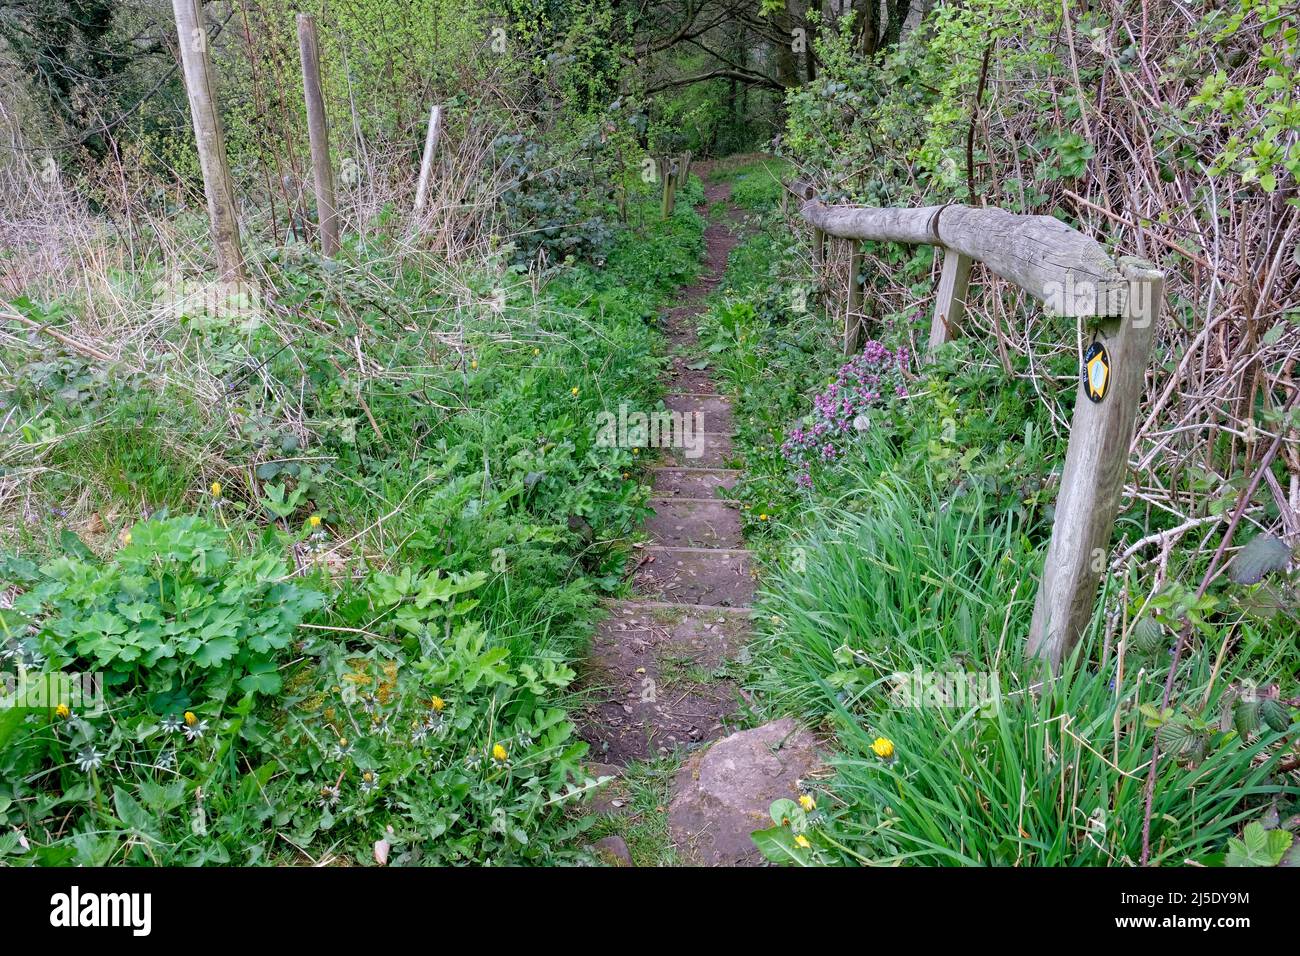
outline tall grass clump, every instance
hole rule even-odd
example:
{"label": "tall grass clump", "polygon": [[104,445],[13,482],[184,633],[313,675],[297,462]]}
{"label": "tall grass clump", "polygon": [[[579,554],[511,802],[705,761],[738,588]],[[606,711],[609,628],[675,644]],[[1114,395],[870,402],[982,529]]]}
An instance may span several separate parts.
{"label": "tall grass clump", "polygon": [[[1278,772],[1283,733],[1265,726],[1244,732],[1219,715],[1252,676],[1233,658],[1215,675],[1215,647],[1190,646],[1176,675],[1171,705],[1188,716],[1175,720],[1160,706],[1168,660],[1165,648],[1127,646],[1099,655],[1097,626],[1055,677],[1021,654],[1036,589],[1036,552],[1023,532],[1024,517],[950,506],[932,491],[883,481],[864,513],[837,516],[828,505],[788,550],[762,595],[764,632],[754,645],[755,689],[771,711],[792,712],[835,731],[832,778],[803,860],[810,862],[946,865],[1131,865],[1141,856],[1147,764],[1157,733],[1166,753],[1157,775],[1150,827],[1151,858],[1155,863],[1215,862],[1239,828],[1271,805],[1294,803],[1300,790]],[[1174,747],[1171,724],[1196,742]]]}

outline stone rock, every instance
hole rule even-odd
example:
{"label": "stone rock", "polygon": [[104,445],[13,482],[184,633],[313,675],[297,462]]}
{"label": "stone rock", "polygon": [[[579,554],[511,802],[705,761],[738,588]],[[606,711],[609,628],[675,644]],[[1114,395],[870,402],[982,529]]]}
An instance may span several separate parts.
{"label": "stone rock", "polygon": [[632,861],[630,852],[623,838],[617,835],[611,835],[598,840],[593,847],[599,857],[605,862],[613,866],[623,867],[632,866]]}
{"label": "stone rock", "polygon": [[713,866],[759,865],[763,859],[750,837],[751,833],[770,825],[769,804],[781,797],[794,798],[797,793],[796,781],[809,775],[819,764],[817,741],[791,718],[783,718],[753,729],[734,733],[689,758],[677,776],[669,812],[670,831],[683,861],[691,864]]}
{"label": "stone rock", "polygon": [[608,814],[618,812],[625,804],[621,782],[622,768],[611,764],[588,762],[584,769],[590,778],[614,777],[590,793],[587,806],[589,811],[596,814]]}
{"label": "stone rock", "polygon": [[613,764],[597,762],[587,762],[584,766],[586,773],[595,779],[604,776],[617,778],[621,776],[623,768]]}

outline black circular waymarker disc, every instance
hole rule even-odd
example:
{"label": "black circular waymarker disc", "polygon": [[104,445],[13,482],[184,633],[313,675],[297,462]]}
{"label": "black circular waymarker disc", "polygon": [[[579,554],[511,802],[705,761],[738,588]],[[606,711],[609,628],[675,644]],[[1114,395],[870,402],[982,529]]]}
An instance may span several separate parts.
{"label": "black circular waymarker disc", "polygon": [[1095,403],[1101,402],[1108,391],[1111,375],[1111,369],[1109,355],[1104,345],[1098,341],[1094,341],[1085,352],[1082,368],[1082,383],[1088,398]]}

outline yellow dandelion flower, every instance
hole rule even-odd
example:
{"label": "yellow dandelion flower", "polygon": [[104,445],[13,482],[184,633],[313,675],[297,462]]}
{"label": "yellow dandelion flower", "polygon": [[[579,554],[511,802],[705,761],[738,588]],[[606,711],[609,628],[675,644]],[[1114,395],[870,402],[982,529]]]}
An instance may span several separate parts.
{"label": "yellow dandelion flower", "polygon": [[576,397],[579,393],[579,387],[575,386],[571,388],[571,394]]}
{"label": "yellow dandelion flower", "polygon": [[895,744],[890,740],[883,737],[877,737],[872,745],[873,752],[880,758],[887,759],[893,756],[895,751]]}
{"label": "yellow dandelion flower", "polygon": [[539,348],[535,348],[533,351],[533,355],[538,357],[541,353],[541,352]]}
{"label": "yellow dandelion flower", "polygon": [[769,515],[766,513],[761,513],[759,516],[759,520],[765,522],[769,519]]}
{"label": "yellow dandelion flower", "polygon": [[432,697],[430,704],[433,710],[437,712],[442,712],[445,708],[446,705],[444,700],[439,696],[436,695]]}
{"label": "yellow dandelion flower", "polygon": [[218,482],[215,481],[211,484],[210,489],[211,495],[215,498],[220,498],[222,494],[222,485]]}
{"label": "yellow dandelion flower", "polygon": [[507,750],[499,742],[492,747],[492,755],[495,760],[499,762],[504,762],[508,756]]}
{"label": "yellow dandelion flower", "polygon": [[811,847],[811,843],[806,836],[802,834],[798,834],[795,838],[796,845],[803,849],[808,849]]}
{"label": "yellow dandelion flower", "polygon": [[198,718],[195,713],[189,711],[185,711],[183,717],[185,724],[192,727],[198,723]]}
{"label": "yellow dandelion flower", "polygon": [[65,703],[60,703],[55,710],[56,716],[60,719],[67,719],[71,713],[69,706]]}
{"label": "yellow dandelion flower", "polygon": [[798,801],[801,807],[807,812],[815,811],[816,805],[814,798],[808,794],[804,794],[800,796]]}
{"label": "yellow dandelion flower", "polygon": [[320,527],[322,520],[319,515],[312,515],[309,519],[309,524],[312,528],[316,528]]}
{"label": "yellow dandelion flower", "polygon": [[470,364],[470,368],[476,370],[479,366],[478,360],[472,360]]}
{"label": "yellow dandelion flower", "polygon": [[632,450],[633,455],[639,455],[640,450],[638,447],[634,447]]}
{"label": "yellow dandelion flower", "polygon": [[373,772],[369,771],[365,771],[362,776],[365,781],[369,782],[373,781],[374,777]]}

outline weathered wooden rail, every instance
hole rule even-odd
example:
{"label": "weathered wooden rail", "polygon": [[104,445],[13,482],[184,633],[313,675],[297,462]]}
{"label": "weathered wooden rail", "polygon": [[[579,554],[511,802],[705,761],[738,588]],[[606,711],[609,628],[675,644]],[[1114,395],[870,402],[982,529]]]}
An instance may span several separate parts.
{"label": "weathered wooden rail", "polygon": [[[996,209],[949,205],[907,209],[825,204],[807,183],[789,183],[800,214],[814,228],[814,254],[823,259],[828,235],[853,242],[851,273],[861,268],[860,240],[931,244],[945,251],[931,327],[931,349],[960,334],[971,267],[976,262],[1025,291],[1058,315],[1093,319],[1091,356],[1082,369],[1052,532],[1028,636],[1028,650],[1057,668],[1076,644],[1091,619],[1122,490],[1137,409],[1150,356],[1155,322],[1162,298],[1163,274],[1146,262],[1131,258],[1112,259],[1098,242],[1053,217],[1019,215]],[[851,274],[845,346],[855,351],[861,320],[855,274]]]}

